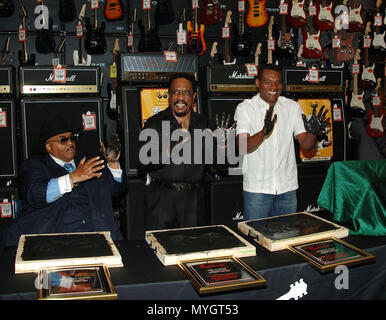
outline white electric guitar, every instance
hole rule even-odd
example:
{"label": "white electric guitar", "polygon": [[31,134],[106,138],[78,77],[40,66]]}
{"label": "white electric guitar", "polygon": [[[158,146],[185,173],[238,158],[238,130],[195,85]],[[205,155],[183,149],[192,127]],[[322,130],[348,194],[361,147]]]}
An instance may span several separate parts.
{"label": "white electric guitar", "polygon": [[353,5],[349,7],[349,23],[352,24],[356,23],[359,25],[363,25],[364,23],[361,13],[362,11],[362,5],[361,3],[358,7],[354,6],[356,5],[356,1],[354,1]]}
{"label": "white electric guitar", "polygon": [[[84,65],[89,66],[91,63],[91,55],[87,54],[86,59],[83,56],[82,50],[82,46],[83,30],[82,32],[82,36],[78,36],[78,50],[74,50],[73,55],[74,66],[75,65]],[[83,4],[78,19],[78,25],[82,25],[83,27],[84,13],[85,15],[86,4]]]}
{"label": "white electric guitar", "polygon": [[307,295],[307,284],[302,280],[304,279],[301,279],[290,285],[290,290],[285,294],[276,299],[277,300],[288,300],[292,299],[297,300],[302,297],[306,295]]}
{"label": "white electric guitar", "polygon": [[[366,111],[366,109],[363,102],[364,90],[360,95],[358,92],[358,74],[356,73],[352,76],[354,77],[353,84],[353,91],[350,103],[350,107],[353,108],[358,108],[364,110],[362,111]],[[354,64],[357,64],[359,59],[360,59],[360,54],[361,50],[357,48],[356,53],[356,54],[354,58]]]}
{"label": "white electric guitar", "polygon": [[[379,25],[375,27],[373,42],[373,46],[377,49],[379,48],[382,49],[386,49],[385,36],[385,31],[382,33],[380,33],[380,31],[381,27]],[[377,14],[375,18],[375,19],[379,18],[378,19],[382,20],[382,17],[379,11],[379,7],[381,6],[382,2],[382,0],[378,0],[376,4],[377,10]]]}
{"label": "white electric guitar", "polygon": [[[369,64],[368,53],[368,48],[364,48],[364,56],[365,54],[364,61],[364,65],[362,66],[362,70],[361,79],[364,81],[369,81],[375,84],[376,80],[374,72],[375,68],[375,62],[371,65]],[[366,26],[365,32],[364,41],[368,38],[371,31],[371,22],[368,22]]]}

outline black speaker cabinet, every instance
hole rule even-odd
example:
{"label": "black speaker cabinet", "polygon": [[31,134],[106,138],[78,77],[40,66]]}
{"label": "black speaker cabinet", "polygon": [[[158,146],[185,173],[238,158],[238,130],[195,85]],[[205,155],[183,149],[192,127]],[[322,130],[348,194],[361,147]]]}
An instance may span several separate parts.
{"label": "black speaker cabinet", "polygon": [[317,201],[320,192],[323,186],[327,173],[329,165],[328,164],[324,165],[304,166],[298,168],[298,180],[299,188],[297,191],[297,203],[298,201],[297,211],[307,211],[318,208]]}
{"label": "black speaker cabinet", "polygon": [[243,220],[243,197],[242,176],[235,176],[233,177],[223,177],[219,180],[213,181],[208,183],[208,201],[210,216],[210,224],[223,224],[237,231],[237,223]]}
{"label": "black speaker cabinet", "polygon": [[42,143],[39,139],[41,125],[45,120],[45,116],[49,113],[54,113],[59,114],[74,124],[76,128],[79,128],[81,133],[77,145],[77,153],[88,158],[95,156],[99,154],[100,145],[99,141],[102,140],[103,121],[102,102],[101,98],[97,97],[69,97],[65,98],[43,98],[39,99],[33,98],[26,98],[21,100],[22,129],[23,147],[23,156],[25,160],[36,152],[41,151]]}
{"label": "black speaker cabinet", "polygon": [[5,100],[0,100],[0,144],[1,148],[0,167],[0,179],[9,179],[13,178],[17,176],[17,153],[16,130],[15,126],[16,122],[15,117],[15,104],[13,100]]}

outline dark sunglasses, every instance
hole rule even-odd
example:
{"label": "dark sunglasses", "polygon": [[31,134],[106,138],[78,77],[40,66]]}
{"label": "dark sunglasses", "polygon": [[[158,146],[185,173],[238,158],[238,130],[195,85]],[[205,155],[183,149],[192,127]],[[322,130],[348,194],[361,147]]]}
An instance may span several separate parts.
{"label": "dark sunglasses", "polygon": [[71,140],[73,142],[77,141],[79,136],[77,135],[73,135],[68,137],[63,137],[57,140],[49,140],[46,142],[56,142],[64,144],[68,142],[68,140]]}

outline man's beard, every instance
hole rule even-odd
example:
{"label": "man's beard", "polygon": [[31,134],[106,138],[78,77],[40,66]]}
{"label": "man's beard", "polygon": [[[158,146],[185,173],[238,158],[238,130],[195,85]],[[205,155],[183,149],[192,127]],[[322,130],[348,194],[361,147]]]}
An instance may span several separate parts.
{"label": "man's beard", "polygon": [[186,105],[188,107],[183,111],[178,111],[175,109],[173,110],[175,115],[179,117],[182,117],[188,114],[189,110],[188,104],[186,102],[182,101],[177,101],[174,103],[174,107],[177,104],[182,103]]}

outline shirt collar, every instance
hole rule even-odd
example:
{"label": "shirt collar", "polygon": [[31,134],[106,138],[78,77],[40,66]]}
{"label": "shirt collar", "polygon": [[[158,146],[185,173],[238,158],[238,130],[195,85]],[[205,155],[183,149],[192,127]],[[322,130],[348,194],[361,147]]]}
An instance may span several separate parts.
{"label": "shirt collar", "polygon": [[69,163],[73,165],[75,168],[76,166],[74,160],[74,159],[69,162],[65,162],[62,160],[53,156],[54,155],[49,154],[54,161],[59,165],[63,167],[63,166],[65,163]]}

